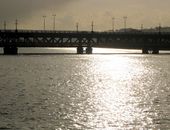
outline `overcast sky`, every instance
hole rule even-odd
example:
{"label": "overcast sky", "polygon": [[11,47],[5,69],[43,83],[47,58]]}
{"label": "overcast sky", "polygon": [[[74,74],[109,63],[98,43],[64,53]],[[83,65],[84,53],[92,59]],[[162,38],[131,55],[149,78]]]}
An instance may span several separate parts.
{"label": "overcast sky", "polygon": [[142,23],[145,27],[153,27],[159,25],[160,22],[162,26],[170,26],[170,13],[169,15],[170,10],[169,6],[170,4],[170,0],[0,0],[0,24],[1,22],[0,28],[3,28],[3,21],[6,20],[7,22],[7,28],[14,28],[15,19],[18,19],[19,23],[19,28],[24,29],[43,29],[43,20],[42,15],[46,15],[46,29],[52,29],[53,25],[52,26],[53,20],[52,14],[56,14],[56,28],[60,30],[65,29],[75,29],[76,22],[79,22],[79,28],[82,30],[90,30],[91,21],[94,21],[95,26],[95,30],[107,30],[111,29],[112,25],[112,17],[115,17],[115,28],[118,29],[123,27],[123,16],[128,16],[127,23],[127,27],[140,28]]}

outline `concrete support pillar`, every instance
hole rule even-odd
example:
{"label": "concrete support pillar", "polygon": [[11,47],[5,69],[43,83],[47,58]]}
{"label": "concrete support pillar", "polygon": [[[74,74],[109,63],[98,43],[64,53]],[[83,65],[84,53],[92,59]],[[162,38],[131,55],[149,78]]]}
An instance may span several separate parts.
{"label": "concrete support pillar", "polygon": [[86,54],[92,54],[93,48],[89,46],[89,47],[86,48]]}
{"label": "concrete support pillar", "polygon": [[4,52],[4,55],[17,55],[18,53],[18,48],[14,46],[8,46],[3,48]]}
{"label": "concrete support pillar", "polygon": [[159,49],[155,48],[154,48],[152,52],[152,54],[159,54]]}
{"label": "concrete support pillar", "polygon": [[149,50],[146,48],[142,48],[142,54],[149,54]]}
{"label": "concrete support pillar", "polygon": [[77,54],[83,54],[84,51],[82,46],[78,46],[80,47],[77,47]]}
{"label": "concrete support pillar", "polygon": [[159,49],[157,48],[153,48],[147,49],[149,48],[143,48],[142,51],[143,54],[159,54]]}

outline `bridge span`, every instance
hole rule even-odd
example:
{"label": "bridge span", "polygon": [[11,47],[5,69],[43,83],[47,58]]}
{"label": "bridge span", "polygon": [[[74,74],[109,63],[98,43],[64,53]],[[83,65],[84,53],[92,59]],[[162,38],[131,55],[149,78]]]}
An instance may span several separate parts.
{"label": "bridge span", "polygon": [[[93,48],[93,47],[106,48],[132,49],[137,49],[142,50],[143,55],[144,54],[148,54],[150,53],[155,54],[159,54],[160,49],[161,50],[170,50],[170,32],[165,33],[157,32],[98,32],[78,31],[80,32],[74,31],[52,31],[32,30],[0,30],[0,47],[2,47],[4,51],[4,54],[17,54],[18,52],[18,48],[21,47],[68,47],[76,47],[77,49],[77,54],[81,54],[85,53],[88,54],[92,54]],[[85,52],[83,48],[87,49],[85,50]]]}

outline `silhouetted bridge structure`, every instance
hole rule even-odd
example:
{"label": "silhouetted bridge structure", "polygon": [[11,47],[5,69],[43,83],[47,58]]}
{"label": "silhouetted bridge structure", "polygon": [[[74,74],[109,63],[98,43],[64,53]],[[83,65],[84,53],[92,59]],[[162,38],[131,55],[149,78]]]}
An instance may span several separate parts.
{"label": "silhouetted bridge structure", "polygon": [[170,32],[168,33],[154,32],[153,33],[149,32],[146,33],[142,32],[96,32],[78,31],[80,32],[72,31],[51,31],[29,30],[0,30],[0,45],[4,50],[4,54],[17,54],[18,52],[18,48],[21,47],[72,47],[76,47],[77,49],[77,53],[80,54],[86,53],[87,54],[91,54],[92,52],[92,48],[94,47],[105,48],[110,48],[131,49],[141,49],[143,54],[149,54],[147,53],[158,54],[160,49],[161,50],[170,50]]}

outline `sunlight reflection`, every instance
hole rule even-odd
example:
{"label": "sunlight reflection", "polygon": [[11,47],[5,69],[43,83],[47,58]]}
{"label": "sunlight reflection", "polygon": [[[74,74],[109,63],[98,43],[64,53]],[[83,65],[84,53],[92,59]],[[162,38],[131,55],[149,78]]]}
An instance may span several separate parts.
{"label": "sunlight reflection", "polygon": [[132,59],[128,57],[122,56],[113,56],[113,57],[112,61],[110,57],[104,57],[104,56],[101,58],[105,58],[105,62],[101,64],[100,61],[95,61],[96,63],[95,69],[92,71],[98,71],[98,75],[94,82],[94,86],[92,90],[90,90],[94,98],[93,101],[96,107],[96,113],[95,117],[91,123],[95,124],[100,128],[105,129],[114,128],[121,128],[123,127],[129,129],[133,129],[134,126],[138,127],[136,128],[141,128],[148,125],[148,124],[152,124],[152,122],[151,118],[147,117],[146,113],[142,112],[145,111],[139,107],[140,101],[138,98],[133,96],[134,93],[136,93],[134,87],[138,87],[137,84],[133,84],[135,80],[139,80],[142,75],[143,67],[142,65],[136,63],[135,59]]}
{"label": "sunlight reflection", "polygon": [[[116,55],[86,55],[80,56],[80,55],[72,57],[71,55],[64,59],[62,57],[65,66],[60,74],[60,78],[56,75],[55,71],[50,71],[56,76],[52,77],[55,79],[53,84],[50,88],[51,97],[49,104],[53,105],[51,112],[52,117],[55,117],[56,122],[62,124],[61,128],[66,129],[66,128],[75,129],[105,130],[113,129],[117,130],[128,130],[144,128],[150,129],[151,128],[155,128],[153,121],[153,117],[157,117],[156,113],[152,107],[153,104],[152,101],[155,100],[150,98],[153,91],[150,91],[151,88],[148,88],[148,84],[152,84],[152,83],[146,74],[148,74],[149,69],[146,69],[147,66],[142,63],[140,59],[143,55]],[[65,69],[71,67],[73,70]],[[74,63],[70,62],[74,59]]]}
{"label": "sunlight reflection", "polygon": [[93,48],[93,53],[141,53],[141,50],[133,50],[125,49],[121,49],[107,48]]}

